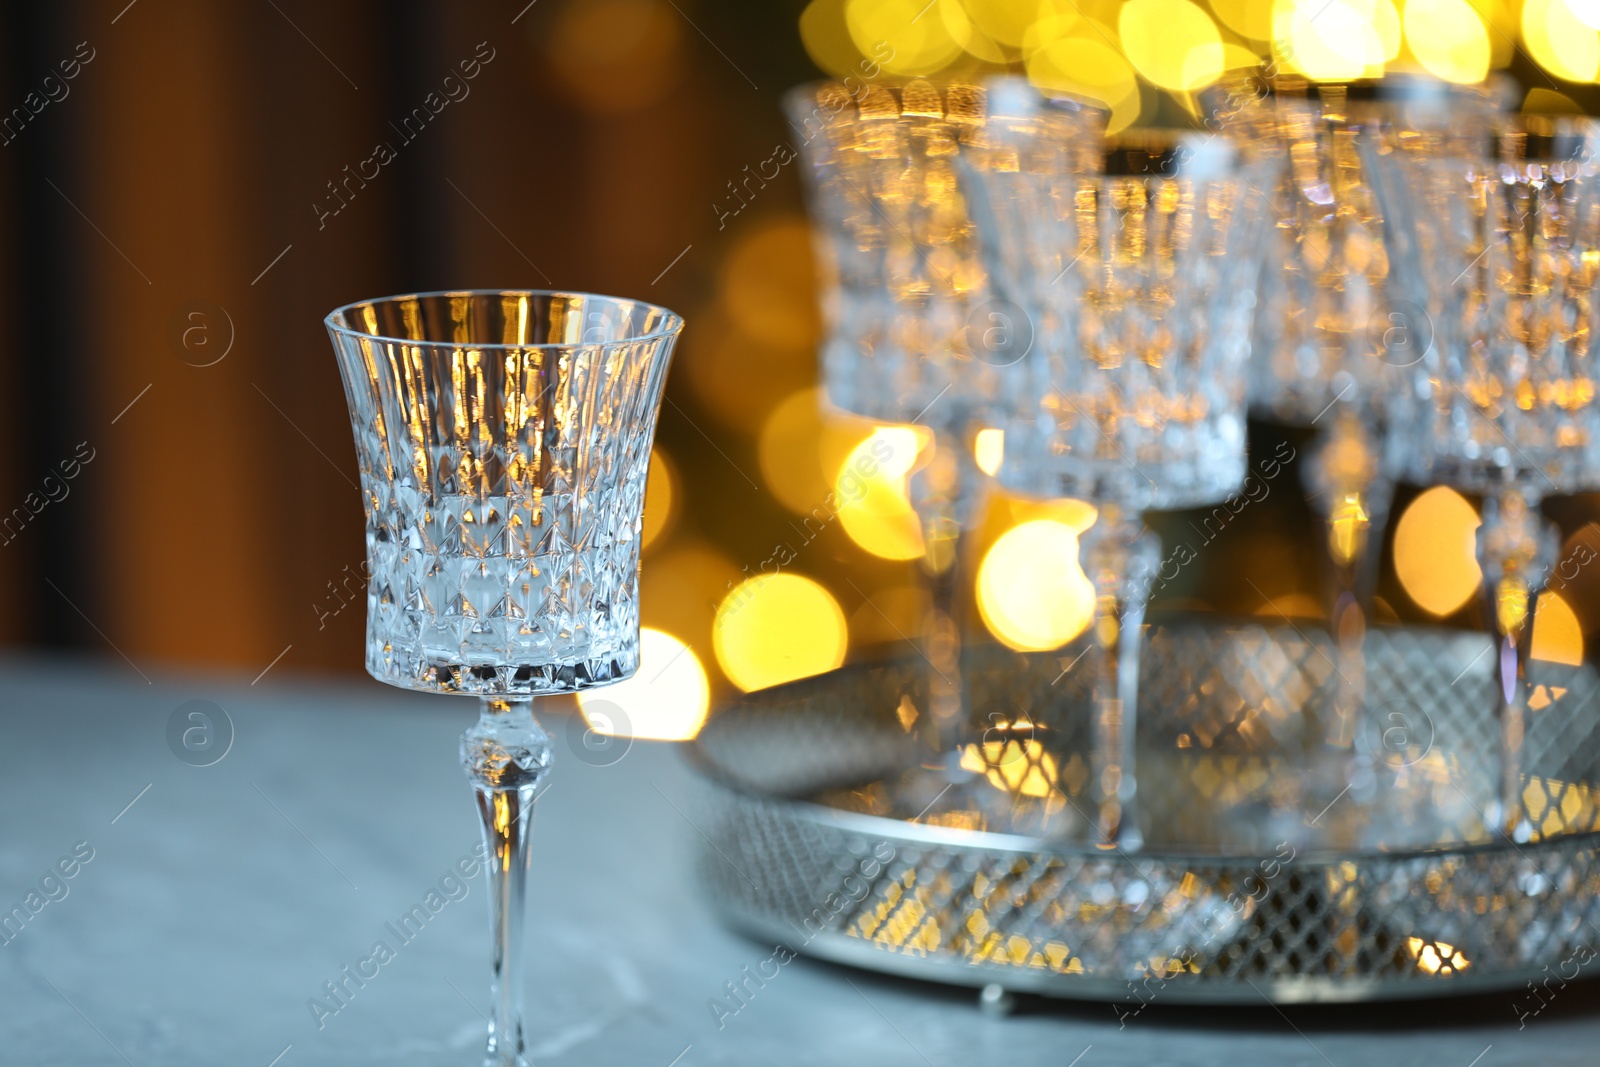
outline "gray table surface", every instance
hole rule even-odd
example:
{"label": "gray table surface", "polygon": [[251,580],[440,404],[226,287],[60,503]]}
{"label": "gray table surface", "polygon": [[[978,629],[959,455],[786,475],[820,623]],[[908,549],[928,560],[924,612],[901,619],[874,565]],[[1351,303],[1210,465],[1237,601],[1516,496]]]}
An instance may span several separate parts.
{"label": "gray table surface", "polygon": [[[403,693],[368,682],[270,676],[253,686],[232,677],[150,673],[150,683],[127,667],[11,655],[0,666],[0,913],[20,905],[61,858],[86,841],[94,857],[50,889],[53,896],[0,950],[0,1064],[292,1067],[315,1064],[478,1064],[483,1037],[488,945],[481,874],[403,945],[389,931],[478,840],[467,787],[456,761],[456,737],[474,716],[473,702]],[[535,1062],[694,1067],[703,1064],[1158,1064],[1358,1065],[1424,1063],[1437,1067],[1600,1063],[1600,988],[1571,984],[1519,1028],[1515,996],[1360,1007],[1198,1010],[1153,1004],[1123,1026],[1107,1004],[1036,1004],[1005,1020],[980,1015],[972,993],[796,959],[719,1025],[707,1001],[773,950],[725,930],[697,889],[689,776],[673,746],[639,741],[610,766],[588,766],[571,750],[561,716],[550,717],[558,768],[538,811],[527,943],[530,1044]],[[190,767],[170,751],[166,731],[174,708],[197,698],[223,707],[235,728],[231,750],[213,766]],[[396,956],[320,1024],[307,1003],[384,939]]]}

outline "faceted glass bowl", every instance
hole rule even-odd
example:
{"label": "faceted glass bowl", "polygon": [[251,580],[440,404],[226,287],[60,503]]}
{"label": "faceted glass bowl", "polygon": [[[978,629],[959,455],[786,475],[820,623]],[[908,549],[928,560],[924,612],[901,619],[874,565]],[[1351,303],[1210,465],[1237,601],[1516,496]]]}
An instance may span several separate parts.
{"label": "faceted glass bowl", "polygon": [[648,303],[583,294],[527,291],[460,291],[402,296],[344,306],[326,318],[347,391],[365,501],[369,575],[367,668],[378,680],[420,691],[518,695],[573,690],[628,678],[638,667],[638,583],[641,514],[654,425],[681,317]]}

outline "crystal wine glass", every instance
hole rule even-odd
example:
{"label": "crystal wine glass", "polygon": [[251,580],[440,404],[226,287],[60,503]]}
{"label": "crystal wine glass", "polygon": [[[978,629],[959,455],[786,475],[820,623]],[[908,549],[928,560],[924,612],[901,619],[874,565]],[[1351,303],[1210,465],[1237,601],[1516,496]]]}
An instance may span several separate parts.
{"label": "crystal wine glass", "polygon": [[359,302],[333,311],[326,321],[336,351],[354,431],[365,510],[369,576],[366,668],[377,679],[406,689],[480,697],[481,717],[461,736],[461,759],[474,789],[489,856],[493,977],[485,1067],[525,1065],[520,997],[522,916],[532,807],[552,760],[551,744],[531,713],[535,696],[615,683],[635,673],[639,657],[638,577],[641,515],[653,433],[681,317],[648,303],[585,294],[506,290],[426,293]]}
{"label": "crystal wine glass", "polygon": [[999,480],[1015,490],[1046,497],[1073,496],[1094,502],[1099,515],[1080,541],[1081,562],[1097,593],[1093,631],[1101,662],[1096,673],[1093,790],[1101,841],[1133,849],[1142,839],[1132,819],[1133,763],[1140,627],[1160,548],[1140,517],[1146,509],[1187,507],[1217,501],[1240,486],[1245,474],[1244,368],[1262,248],[1266,202],[1251,188],[1271,181],[1271,162],[1242,162],[1228,138],[1146,133],[1109,144],[1101,174],[1084,174],[1038,131],[1043,98],[1012,90],[990,108],[984,148],[970,153],[979,222],[997,290],[1024,309],[1036,332],[1032,350],[1018,366]]}
{"label": "crystal wine glass", "polygon": [[1524,811],[1520,757],[1527,716],[1526,680],[1535,606],[1556,552],[1557,531],[1539,512],[1543,497],[1600,489],[1600,407],[1595,404],[1600,267],[1600,123],[1590,119],[1528,117],[1501,125],[1484,149],[1471,156],[1443,150],[1423,137],[1385,138],[1371,149],[1388,217],[1405,222],[1391,226],[1397,273],[1434,323],[1435,345],[1410,425],[1408,474],[1419,483],[1437,482],[1484,495],[1477,549],[1485,578],[1486,612],[1497,641],[1500,687],[1500,781],[1491,819],[1515,839],[1528,841],[1533,831]]}
{"label": "crystal wine glass", "polygon": [[1320,430],[1320,445],[1304,469],[1307,489],[1323,507],[1329,583],[1329,625],[1339,647],[1339,686],[1327,722],[1315,730],[1334,751],[1348,750],[1354,740],[1357,713],[1364,703],[1364,638],[1378,552],[1369,551],[1370,535],[1385,526],[1396,470],[1387,432],[1395,413],[1392,399],[1404,397],[1432,338],[1420,310],[1390,291],[1391,267],[1378,202],[1357,145],[1376,122],[1391,131],[1424,134],[1437,141],[1464,140],[1493,122],[1501,95],[1497,84],[1454,85],[1422,76],[1390,75],[1380,80],[1318,84],[1286,73],[1257,70],[1227,78],[1207,95],[1211,126],[1237,134],[1248,152],[1276,155],[1284,164],[1270,193],[1274,226],[1257,309],[1250,380],[1252,406],[1261,414],[1286,424]]}
{"label": "crystal wine glass", "polygon": [[[931,582],[932,608],[925,630],[930,672],[931,723],[936,746],[966,712],[961,679],[961,620],[965,615],[962,535],[972,519],[983,480],[973,453],[976,433],[990,423],[1004,372],[1031,344],[1020,309],[991,295],[957,167],[960,149],[982,135],[985,89],[960,82],[940,88],[923,79],[894,87],[858,81],[801,86],[784,101],[806,168],[828,328],[821,355],[827,400],[844,411],[884,422],[921,425],[932,431],[933,446],[911,478],[910,494],[925,540],[922,565]],[[1054,111],[1054,132],[1063,144],[1097,145],[1102,121],[1095,112],[1068,104]]]}

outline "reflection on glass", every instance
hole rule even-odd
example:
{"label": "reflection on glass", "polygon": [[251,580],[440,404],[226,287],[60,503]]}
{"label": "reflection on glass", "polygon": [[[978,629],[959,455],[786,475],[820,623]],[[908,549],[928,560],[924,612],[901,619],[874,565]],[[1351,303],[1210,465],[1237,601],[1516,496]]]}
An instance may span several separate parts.
{"label": "reflection on glass", "polygon": [[369,568],[367,669],[378,680],[419,691],[480,696],[481,718],[461,736],[461,759],[474,788],[490,862],[493,979],[486,1065],[509,1067],[525,1065],[520,1001],[522,916],[532,807],[552,761],[551,744],[531,713],[534,695],[606,685],[630,677],[639,665],[638,574],[644,500],[654,427],[681,318],[654,305],[591,295],[518,291],[464,291],[394,297],[337,308],[326,320],[343,378],[359,462]]}

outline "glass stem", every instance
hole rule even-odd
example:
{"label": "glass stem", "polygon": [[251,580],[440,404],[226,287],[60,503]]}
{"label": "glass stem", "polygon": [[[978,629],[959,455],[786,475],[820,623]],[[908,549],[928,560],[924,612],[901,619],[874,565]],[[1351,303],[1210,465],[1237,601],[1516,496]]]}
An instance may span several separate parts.
{"label": "glass stem", "polygon": [[1485,494],[1478,537],[1478,556],[1483,573],[1487,615],[1496,641],[1499,715],[1498,790],[1489,812],[1490,820],[1514,840],[1528,841],[1532,830],[1523,804],[1522,753],[1527,714],[1525,686],[1538,592],[1544,583],[1553,549],[1554,527],[1540,514],[1538,494],[1525,484],[1508,478]]}
{"label": "glass stem", "polygon": [[1099,660],[1095,674],[1092,741],[1092,794],[1100,846],[1136,850],[1143,842],[1134,820],[1136,718],[1140,644],[1151,579],[1159,557],[1159,539],[1144,530],[1139,513],[1112,502],[1102,502],[1095,524],[1080,537],[1080,561],[1096,592],[1093,632]]}
{"label": "glass stem", "polygon": [[1326,502],[1325,527],[1329,578],[1329,627],[1337,647],[1338,681],[1332,713],[1321,731],[1325,745],[1344,752],[1352,748],[1366,696],[1364,646],[1380,551],[1374,550],[1371,533],[1383,530],[1393,490],[1392,481],[1382,475],[1375,431],[1355,403],[1340,403],[1310,473],[1316,484],[1312,487]]}
{"label": "glass stem", "polygon": [[930,665],[929,682],[930,728],[928,735],[936,751],[947,751],[966,721],[967,699],[962,660],[966,601],[963,556],[966,533],[981,483],[981,473],[976,465],[970,435],[936,430],[932,457],[912,476],[910,495],[921,525],[924,545],[922,567],[927,577],[930,600],[925,626],[924,653]]}
{"label": "glass stem", "polygon": [[526,1067],[522,1015],[522,932],[533,806],[552,759],[551,741],[532,716],[532,698],[485,697],[478,721],[462,735],[460,749],[462,764],[473,787],[486,847],[486,872],[493,943],[491,996],[485,1067]]}

